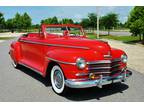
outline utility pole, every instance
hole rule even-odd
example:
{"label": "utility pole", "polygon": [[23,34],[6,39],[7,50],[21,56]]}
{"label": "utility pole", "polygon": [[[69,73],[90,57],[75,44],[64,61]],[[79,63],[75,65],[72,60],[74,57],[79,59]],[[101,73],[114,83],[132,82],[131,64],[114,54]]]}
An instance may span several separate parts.
{"label": "utility pole", "polygon": [[97,5],[96,9],[97,13],[97,39],[99,39],[99,7]]}

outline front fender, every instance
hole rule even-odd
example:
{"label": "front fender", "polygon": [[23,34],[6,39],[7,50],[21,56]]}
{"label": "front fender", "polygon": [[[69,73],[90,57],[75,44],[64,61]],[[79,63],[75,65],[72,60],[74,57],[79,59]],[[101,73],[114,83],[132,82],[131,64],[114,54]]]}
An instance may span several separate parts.
{"label": "front fender", "polygon": [[70,79],[74,79],[78,78],[74,75],[78,72],[87,72],[87,70],[85,69],[81,70],[77,68],[76,63],[76,59],[79,57],[83,57],[84,59],[86,53],[83,52],[78,50],[74,50],[70,49],[72,50],[66,49],[65,50],[59,49],[54,49],[52,50],[47,53],[47,57],[46,57],[48,60],[48,64],[52,61],[54,61],[58,63],[62,69],[66,78]]}

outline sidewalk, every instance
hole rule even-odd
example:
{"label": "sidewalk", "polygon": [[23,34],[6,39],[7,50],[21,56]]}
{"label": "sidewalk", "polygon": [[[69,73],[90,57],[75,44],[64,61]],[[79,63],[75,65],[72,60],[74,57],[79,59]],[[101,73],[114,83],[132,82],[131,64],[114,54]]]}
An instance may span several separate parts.
{"label": "sidewalk", "polygon": [[17,37],[25,33],[14,33],[8,32],[6,33],[0,33],[0,37]]}
{"label": "sidewalk", "polygon": [[108,42],[112,47],[121,49],[125,51],[127,53],[128,57],[128,67],[142,73],[144,73],[144,46],[140,45],[136,45],[126,44],[119,41],[111,40],[106,40],[104,41],[108,41]]}
{"label": "sidewalk", "polygon": [[0,43],[4,41],[5,40],[0,40]]}

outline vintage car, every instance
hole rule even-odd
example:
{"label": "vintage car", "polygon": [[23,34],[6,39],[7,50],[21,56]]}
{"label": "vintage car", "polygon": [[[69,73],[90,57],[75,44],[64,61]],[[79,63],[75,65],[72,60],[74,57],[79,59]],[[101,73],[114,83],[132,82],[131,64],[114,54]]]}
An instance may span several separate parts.
{"label": "vintage car", "polygon": [[16,41],[12,42],[10,46],[10,50],[9,53],[12,59],[13,67],[17,68],[21,65],[29,68],[33,70],[44,77],[49,76],[47,77],[51,82],[52,87],[54,91],[58,94],[62,94],[66,92],[70,88],[85,88],[92,87],[96,86],[100,88],[104,85],[110,84],[118,82],[124,82],[132,73],[127,70],[127,56],[125,52],[119,49],[113,48],[106,42],[101,40],[94,40],[88,39],[82,27],[79,25],[68,24],[50,25],[43,24],[39,33],[29,33],[22,36]]}

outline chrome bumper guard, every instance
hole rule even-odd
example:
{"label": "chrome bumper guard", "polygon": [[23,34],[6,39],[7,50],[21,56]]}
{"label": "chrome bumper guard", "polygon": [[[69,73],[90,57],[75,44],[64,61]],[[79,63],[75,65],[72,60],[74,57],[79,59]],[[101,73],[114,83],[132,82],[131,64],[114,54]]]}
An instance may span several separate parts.
{"label": "chrome bumper guard", "polygon": [[109,77],[103,77],[101,74],[100,79],[94,80],[88,80],[84,81],[76,80],[71,80],[69,79],[65,80],[66,87],[67,86],[71,88],[85,88],[97,86],[97,87],[102,88],[103,84],[104,85],[120,82],[125,82],[128,77],[132,75],[132,72],[127,70],[127,71],[115,77],[107,76]]}

